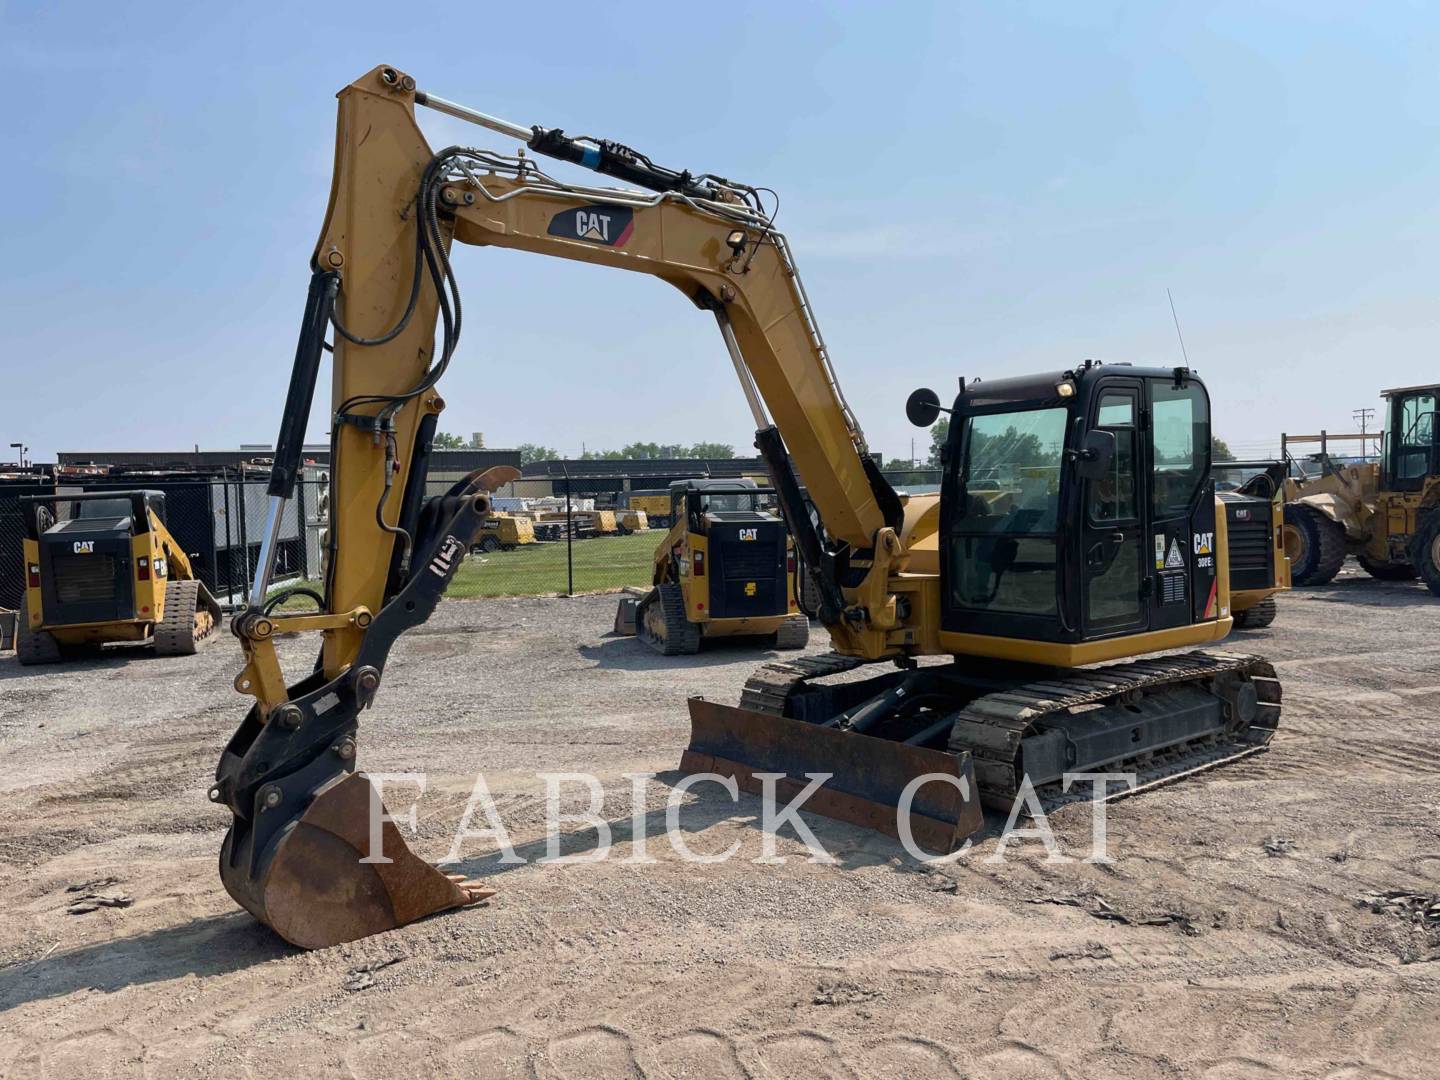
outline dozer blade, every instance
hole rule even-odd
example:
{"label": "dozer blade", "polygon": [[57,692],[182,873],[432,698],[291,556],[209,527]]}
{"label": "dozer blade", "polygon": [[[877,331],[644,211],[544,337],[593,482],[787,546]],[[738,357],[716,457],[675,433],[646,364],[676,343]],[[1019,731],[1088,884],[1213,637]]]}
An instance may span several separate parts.
{"label": "dozer blade", "polygon": [[385,812],[368,779],[357,773],[341,776],[320,791],[296,821],[282,827],[264,867],[254,877],[243,872],[245,861],[233,859],[237,830],[231,829],[221,853],[221,877],[233,897],[290,943],[309,949],[326,947],[394,929],[434,913],[477,903],[494,895],[495,890],[444,873],[414,855],[392,822],[381,821],[377,849],[371,850],[370,821]]}
{"label": "dozer blade", "polygon": [[[921,776],[933,777],[915,790],[907,818],[915,844],[933,853],[951,853],[983,826],[983,814],[968,752],[955,753],[925,748],[787,718],[781,718],[693,698],[689,701],[692,735],[679,767],[686,773],[713,773],[734,778],[745,792],[762,792],[761,773],[785,774],[776,784],[777,799],[788,801],[808,784],[806,774],[827,773],[831,776],[803,805],[804,809],[900,839],[900,798],[911,781]],[[943,777],[961,781],[963,790]]]}

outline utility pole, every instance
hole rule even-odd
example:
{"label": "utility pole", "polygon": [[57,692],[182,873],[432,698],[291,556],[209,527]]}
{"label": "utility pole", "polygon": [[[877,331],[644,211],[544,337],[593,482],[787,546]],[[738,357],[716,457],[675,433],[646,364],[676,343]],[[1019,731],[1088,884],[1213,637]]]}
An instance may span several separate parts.
{"label": "utility pole", "polygon": [[[1352,418],[1361,428],[1362,436],[1368,435],[1368,422],[1374,418],[1374,408],[1361,408],[1352,412]],[[1368,440],[1362,438],[1362,463],[1368,462]]]}

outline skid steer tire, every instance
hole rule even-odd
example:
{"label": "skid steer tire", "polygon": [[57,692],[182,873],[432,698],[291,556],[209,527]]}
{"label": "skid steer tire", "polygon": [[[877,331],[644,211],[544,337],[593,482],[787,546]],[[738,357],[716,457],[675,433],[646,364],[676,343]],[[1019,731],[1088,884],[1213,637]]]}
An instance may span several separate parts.
{"label": "skid steer tire", "polygon": [[1411,544],[1410,551],[1412,563],[1419,575],[1433,595],[1440,596],[1440,510],[1432,510],[1428,517],[1418,530]]}
{"label": "skid steer tire", "polygon": [[157,656],[194,655],[200,646],[215,637],[219,621],[206,603],[202,602],[199,582],[195,580],[170,580],[166,586],[164,614],[154,632],[154,646]]}
{"label": "skid steer tire", "polygon": [[481,539],[477,546],[482,553],[490,554],[500,550],[502,546],[500,541],[495,536],[487,536]]}
{"label": "skid steer tire", "polygon": [[803,614],[788,616],[774,634],[774,648],[778,650],[795,650],[802,649],[808,644],[810,629],[809,618]]}
{"label": "skid steer tire", "polygon": [[1233,616],[1233,624],[1235,629],[1245,630],[1258,629],[1267,627],[1273,623],[1277,614],[1277,605],[1274,597],[1268,597],[1252,607],[1243,611],[1235,612]]}
{"label": "skid steer tire", "polygon": [[1285,549],[1291,560],[1292,584],[1299,586],[1325,585],[1333,580],[1343,564],[1346,553],[1345,532],[1342,526],[1311,506],[1293,502],[1284,507]]}
{"label": "skid steer tire", "polygon": [[62,656],[59,645],[53,635],[45,631],[31,631],[26,601],[22,599],[16,626],[16,655],[19,663],[28,666],[55,663],[61,660]]}
{"label": "skid steer tire", "polygon": [[1373,578],[1384,581],[1413,581],[1420,575],[1412,564],[1401,562],[1381,562],[1373,560],[1362,554],[1357,556],[1357,560],[1363,569]]}
{"label": "skid steer tire", "polygon": [[637,611],[637,628],[640,639],[657,652],[666,656],[695,654],[699,651],[702,634],[701,626],[687,619],[682,590],[679,585],[667,583],[657,587],[642,600]]}

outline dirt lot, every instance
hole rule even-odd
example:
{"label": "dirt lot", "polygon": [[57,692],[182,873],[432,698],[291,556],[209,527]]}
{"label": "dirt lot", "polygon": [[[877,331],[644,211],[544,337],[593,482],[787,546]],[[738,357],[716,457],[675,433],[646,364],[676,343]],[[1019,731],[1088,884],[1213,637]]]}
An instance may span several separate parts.
{"label": "dirt lot", "polygon": [[[758,802],[701,788],[680,819],[694,850],[742,849],[727,863],[696,867],[675,856],[657,824],[687,732],[686,695],[733,702],[758,653],[734,647],[679,661],[653,657],[634,641],[607,637],[614,599],[447,601],[430,624],[399,642],[378,705],[362,726],[362,764],[374,771],[427,771],[417,849],[433,859],[445,854],[476,772],[483,770],[520,852],[543,854],[545,801],[537,770],[592,771],[604,780],[619,842],[606,863],[498,867],[473,843],[461,868],[488,875],[501,892],[486,906],[440,917],[361,943],[308,954],[289,949],[230,903],[213,865],[227,819],[204,798],[214,761],[244,710],[230,683],[240,664],[230,639],[193,659],[106,658],[62,669],[21,670],[7,654],[0,670],[0,1077],[219,1076],[713,1077],[1250,1078],[1435,1076],[1440,1055],[1440,936],[1395,904],[1376,912],[1356,899],[1388,890],[1440,893],[1440,604],[1417,586],[1377,584],[1351,570],[1331,587],[1286,595],[1272,630],[1236,638],[1277,660],[1287,699],[1282,728],[1269,753],[1110,808],[1111,865],[1048,862],[1038,841],[1016,842],[1004,863],[989,864],[993,835],[959,864],[936,873],[908,859],[896,843],[820,818],[810,821],[839,864],[809,864],[795,839],[781,836],[785,865],[759,865]],[[660,773],[648,786],[653,865],[631,864],[629,771]],[[1088,854],[1091,814],[1080,805],[1052,819],[1068,852]],[[93,892],[131,896],[133,906],[67,913],[86,884]],[[584,850],[594,834],[571,825],[567,850]],[[302,668],[312,644],[286,643],[287,660]]]}

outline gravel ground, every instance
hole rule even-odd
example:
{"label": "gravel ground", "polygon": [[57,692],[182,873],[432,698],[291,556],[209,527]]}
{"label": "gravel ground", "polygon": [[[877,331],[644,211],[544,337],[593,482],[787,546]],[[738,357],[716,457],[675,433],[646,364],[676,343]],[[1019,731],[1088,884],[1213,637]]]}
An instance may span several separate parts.
{"label": "gravel ground", "polygon": [[[1423,913],[1440,888],[1440,603],[1418,586],[1375,583],[1352,569],[1330,586],[1285,595],[1271,630],[1235,636],[1233,646],[1275,659],[1287,696],[1282,728],[1268,753],[1109,808],[1111,864],[1089,863],[1089,808],[1069,807],[1051,820],[1071,861],[1049,862],[1039,841],[1016,842],[997,864],[993,835],[957,864],[937,871],[912,861],[890,840],[821,818],[809,819],[837,863],[812,864],[795,838],[781,834],[782,865],[759,865],[758,803],[700,789],[680,818],[686,841],[700,853],[741,846],[727,863],[684,863],[659,832],[694,693],[733,703],[762,651],[733,646],[668,660],[609,634],[615,599],[452,601],[397,645],[377,707],[363,722],[361,765],[377,772],[426,771],[415,849],[433,859],[446,853],[476,773],[483,771],[515,846],[532,859],[544,852],[545,791],[537,770],[596,773],[618,841],[606,862],[499,866],[473,841],[461,869],[488,876],[500,891],[490,903],[349,945],[307,954],[289,948],[233,905],[219,885],[214,860],[228,819],[204,798],[214,762],[245,708],[230,684],[241,664],[229,635],[197,657],[160,660],[132,652],[53,669],[20,669],[10,654],[0,659],[0,975],[0,1077],[196,1076],[741,1077],[1212,1078],[1434,1077],[1440,1045],[1440,936]],[[645,785],[652,863],[635,863],[630,772],[659,773]],[[282,643],[292,672],[305,668],[313,642]],[[570,824],[565,851],[590,849],[594,831]],[[129,897],[130,907],[89,906],[85,895]],[[570,784],[564,806],[579,808],[585,792]]]}

